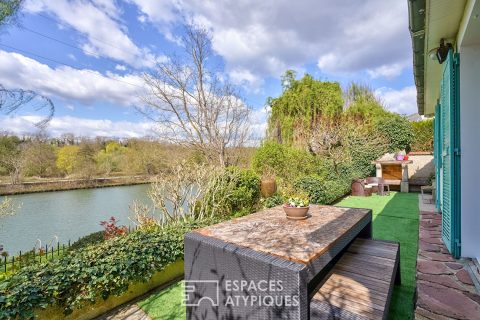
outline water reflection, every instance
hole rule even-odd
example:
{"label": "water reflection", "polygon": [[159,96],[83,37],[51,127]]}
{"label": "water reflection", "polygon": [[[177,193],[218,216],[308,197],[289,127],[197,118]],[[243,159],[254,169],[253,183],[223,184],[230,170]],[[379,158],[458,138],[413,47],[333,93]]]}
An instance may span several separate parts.
{"label": "water reflection", "polygon": [[[4,226],[0,230],[0,241],[4,246],[5,250],[12,254],[16,253],[20,250],[25,251],[33,248],[37,239],[41,240],[43,244],[51,242],[54,237],[58,236],[60,243],[67,243],[69,239],[73,241],[90,233],[101,230],[100,221],[107,220],[112,216],[117,217],[122,225],[133,225],[128,218],[130,214],[129,207],[135,199],[150,206],[152,204],[147,194],[150,185],[137,185],[117,187],[49,192],[10,196],[14,201],[23,203],[15,216],[3,218],[0,223]],[[1,202],[4,197],[0,197]]]}

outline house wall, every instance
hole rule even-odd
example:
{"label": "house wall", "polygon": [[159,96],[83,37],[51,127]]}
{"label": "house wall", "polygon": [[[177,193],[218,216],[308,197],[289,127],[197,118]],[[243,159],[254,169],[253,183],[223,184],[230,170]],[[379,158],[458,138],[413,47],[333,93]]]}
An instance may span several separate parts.
{"label": "house wall", "polygon": [[461,176],[461,228],[462,256],[480,258],[480,45],[460,47],[460,114]]}

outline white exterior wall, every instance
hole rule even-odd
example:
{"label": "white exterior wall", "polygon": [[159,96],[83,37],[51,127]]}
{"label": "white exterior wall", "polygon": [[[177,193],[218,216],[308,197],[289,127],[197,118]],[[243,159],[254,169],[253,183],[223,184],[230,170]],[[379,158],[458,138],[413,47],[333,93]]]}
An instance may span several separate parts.
{"label": "white exterior wall", "polygon": [[462,245],[461,254],[465,257],[473,257],[480,260],[480,45],[473,45],[460,48],[460,121],[461,169],[461,241]]}

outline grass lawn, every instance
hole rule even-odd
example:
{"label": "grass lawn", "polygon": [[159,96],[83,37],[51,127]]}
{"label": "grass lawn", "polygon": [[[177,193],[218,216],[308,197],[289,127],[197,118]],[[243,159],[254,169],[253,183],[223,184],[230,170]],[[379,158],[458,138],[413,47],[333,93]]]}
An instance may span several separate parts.
{"label": "grass lawn", "polygon": [[[413,319],[413,299],[415,287],[415,276],[418,239],[418,194],[392,192],[389,196],[353,197],[348,197],[335,205],[349,207],[368,208],[373,210],[373,238],[399,241],[401,250],[401,286],[396,286],[394,292],[390,308],[390,319]],[[182,305],[183,288],[180,282],[150,296],[137,304],[153,319],[171,320],[176,319],[185,319],[185,309]]]}
{"label": "grass lawn", "polygon": [[186,319],[186,310],[182,303],[184,295],[183,286],[183,282],[179,282],[163,290],[153,294],[145,299],[136,304],[153,319],[169,320]]}
{"label": "grass lawn", "polygon": [[344,199],[336,205],[340,206],[366,208],[372,209],[373,213],[373,237],[377,239],[400,241],[400,252],[401,286],[396,286],[393,295],[390,307],[389,319],[413,319],[413,302],[415,287],[416,261],[418,245],[418,226],[419,220],[418,195],[414,193],[399,193],[393,192],[388,196],[381,197],[376,195],[369,197],[348,197]]}

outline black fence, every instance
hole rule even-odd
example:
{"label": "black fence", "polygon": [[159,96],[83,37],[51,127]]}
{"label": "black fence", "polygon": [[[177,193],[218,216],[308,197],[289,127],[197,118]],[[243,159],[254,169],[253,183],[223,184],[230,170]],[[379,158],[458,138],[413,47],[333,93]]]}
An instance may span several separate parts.
{"label": "black fence", "polygon": [[[40,248],[36,247],[29,251],[25,252],[19,251],[19,254],[10,256],[5,253],[0,254],[0,274],[12,273],[19,270],[24,267],[34,264],[45,262],[49,260],[55,259],[62,255],[69,250],[72,244],[70,239],[67,244],[60,244],[58,241],[56,245],[46,245]],[[138,226],[128,226],[126,232],[129,233],[138,229]]]}
{"label": "black fence", "polygon": [[21,250],[18,255],[8,256],[6,255],[2,256],[2,260],[0,263],[0,273],[5,273],[14,272],[26,266],[38,263],[47,262],[45,261],[54,259],[59,256],[64,254],[69,248],[71,245],[70,240],[67,245],[63,244],[57,243],[57,245],[45,245],[45,247],[35,248],[30,251],[22,253]]}

